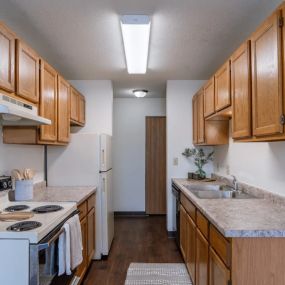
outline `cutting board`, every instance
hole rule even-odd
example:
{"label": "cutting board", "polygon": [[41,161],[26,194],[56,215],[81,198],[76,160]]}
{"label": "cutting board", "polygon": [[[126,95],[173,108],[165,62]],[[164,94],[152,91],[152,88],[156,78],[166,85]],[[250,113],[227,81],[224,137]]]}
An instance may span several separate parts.
{"label": "cutting board", "polygon": [[34,213],[30,212],[15,212],[11,213],[0,213],[0,221],[5,221],[9,222],[14,221],[20,221],[28,219],[33,217],[34,215]]}

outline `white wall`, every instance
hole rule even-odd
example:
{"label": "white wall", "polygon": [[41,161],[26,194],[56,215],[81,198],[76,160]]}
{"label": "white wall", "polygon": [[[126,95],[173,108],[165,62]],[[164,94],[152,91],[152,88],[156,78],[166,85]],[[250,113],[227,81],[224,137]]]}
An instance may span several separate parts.
{"label": "white wall", "polygon": [[84,133],[103,133],[107,134],[112,135],[112,127],[113,105],[113,91],[112,82],[109,80],[70,80],[70,83],[81,92],[85,96],[86,102],[86,124],[84,128],[73,128],[73,131]]}
{"label": "white wall", "polygon": [[285,165],[285,142],[255,143],[234,143],[231,138],[229,145],[223,146],[215,147],[214,169],[216,173],[223,175],[231,174],[236,175],[239,180],[248,184],[259,187],[278,194],[285,196],[285,177],[284,173]]}
{"label": "white wall", "polygon": [[[192,81],[169,80],[167,83],[166,110],[167,118],[167,192],[167,227],[168,231],[173,231],[176,227],[174,201],[171,189],[171,178],[186,178],[188,172],[197,171],[191,160],[190,160],[181,155],[185,148],[192,147],[192,98],[205,81],[198,80]],[[205,167],[207,174],[212,173],[212,162]],[[178,165],[174,165],[174,158],[178,158]]]}
{"label": "white wall", "polygon": [[130,98],[116,98],[114,101],[114,122],[113,145],[113,179],[115,211],[145,211],[145,116],[164,116],[166,111],[165,99],[157,98]]}
{"label": "white wall", "polygon": [[[31,168],[35,170],[36,174],[34,182],[44,181],[44,146],[15,145],[8,145],[3,143],[1,137],[0,142],[0,175],[10,175],[12,169],[19,168],[17,169]],[[0,134],[2,134],[2,128],[0,128]]]}

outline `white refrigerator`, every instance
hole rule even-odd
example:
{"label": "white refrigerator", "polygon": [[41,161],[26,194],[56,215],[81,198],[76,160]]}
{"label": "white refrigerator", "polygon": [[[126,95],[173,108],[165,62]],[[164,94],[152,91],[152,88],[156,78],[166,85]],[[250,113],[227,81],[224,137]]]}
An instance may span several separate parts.
{"label": "white refrigerator", "polygon": [[87,134],[80,133],[71,135],[70,143],[65,147],[48,147],[47,157],[48,181],[48,186],[97,186],[96,203],[96,249],[94,259],[100,259],[104,256],[108,255],[114,236],[114,224],[112,174],[112,137],[104,134]]}

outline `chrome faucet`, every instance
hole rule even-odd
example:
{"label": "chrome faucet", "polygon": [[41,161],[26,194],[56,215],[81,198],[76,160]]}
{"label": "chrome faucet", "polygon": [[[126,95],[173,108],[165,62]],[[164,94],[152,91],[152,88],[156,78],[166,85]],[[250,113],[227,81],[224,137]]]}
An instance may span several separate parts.
{"label": "chrome faucet", "polygon": [[238,182],[236,177],[237,176],[231,175],[233,179],[232,184],[233,182],[233,187],[235,191],[238,191]]}

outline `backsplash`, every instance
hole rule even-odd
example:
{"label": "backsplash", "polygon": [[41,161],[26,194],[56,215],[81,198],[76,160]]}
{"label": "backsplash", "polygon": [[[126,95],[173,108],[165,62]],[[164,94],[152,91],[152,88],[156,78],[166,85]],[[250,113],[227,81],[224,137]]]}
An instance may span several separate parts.
{"label": "backsplash", "polygon": [[[35,170],[36,174],[33,182],[39,182],[44,180],[44,146],[34,145],[11,145],[3,144],[1,135],[0,146],[0,175],[11,175],[11,170],[17,168],[21,169],[28,168]],[[0,134],[2,134],[2,127],[0,127]]]}

